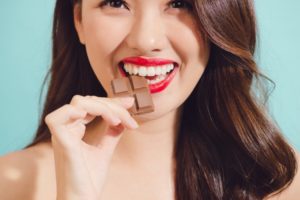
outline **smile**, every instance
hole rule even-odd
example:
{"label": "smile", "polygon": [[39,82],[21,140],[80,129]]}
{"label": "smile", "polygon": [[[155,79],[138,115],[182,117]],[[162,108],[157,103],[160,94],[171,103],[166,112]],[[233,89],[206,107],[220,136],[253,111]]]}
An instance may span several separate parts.
{"label": "smile", "polygon": [[122,76],[126,77],[132,75],[145,77],[147,80],[149,87],[151,93],[155,93],[163,91],[170,83],[172,81],[175,76],[177,71],[178,71],[178,64],[173,61],[168,60],[156,59],[147,60],[143,58],[137,57],[139,58],[135,58],[125,59],[119,63],[119,68],[121,72]]}

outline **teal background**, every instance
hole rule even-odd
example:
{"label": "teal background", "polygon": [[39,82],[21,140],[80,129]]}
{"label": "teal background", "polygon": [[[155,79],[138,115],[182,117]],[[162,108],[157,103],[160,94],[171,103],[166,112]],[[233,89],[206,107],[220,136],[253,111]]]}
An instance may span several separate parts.
{"label": "teal background", "polygon": [[[38,124],[38,119],[40,111],[39,100],[40,91],[43,79],[50,64],[51,58],[51,36],[52,14],[54,6],[54,0],[24,0],[14,1],[2,0],[0,3],[0,155],[20,149],[30,142]],[[273,116],[281,128],[288,141],[300,151],[300,128],[299,124],[300,102],[300,82],[299,78],[300,70],[300,66],[299,62],[300,54],[299,48],[300,44],[300,1],[292,0],[283,1],[261,0],[257,0],[256,5],[259,28],[260,42],[257,60],[259,65],[262,66],[262,71],[276,83],[276,87],[270,98],[270,109]]]}

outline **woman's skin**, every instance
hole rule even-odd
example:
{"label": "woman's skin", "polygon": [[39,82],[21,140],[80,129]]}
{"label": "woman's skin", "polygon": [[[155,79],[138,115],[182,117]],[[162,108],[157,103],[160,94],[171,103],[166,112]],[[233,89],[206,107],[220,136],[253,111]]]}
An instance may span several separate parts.
{"label": "woman's skin", "polygon": [[[81,43],[85,45],[92,68],[108,95],[107,99],[103,97],[74,96],[71,102],[47,115],[45,120],[52,135],[52,143],[42,143],[33,147],[6,155],[0,159],[0,199],[56,199],[66,199],[137,200],[174,200],[174,166],[173,154],[179,117],[181,113],[181,106],[188,97],[201,77],[208,61],[210,48],[203,36],[198,32],[191,13],[183,7],[171,5],[168,0],[128,0],[125,5],[108,4],[99,8],[99,0],[83,0],[81,6],[74,6],[74,22]],[[132,117],[127,110],[132,106],[133,99],[127,98],[113,98],[110,83],[113,78],[122,77],[117,66],[122,59],[133,56],[142,56],[146,58],[161,58],[173,60],[179,64],[179,70],[170,85],[163,91],[152,94],[155,112]],[[279,199],[296,199],[297,187],[300,188],[300,177],[299,172],[291,187]]]}

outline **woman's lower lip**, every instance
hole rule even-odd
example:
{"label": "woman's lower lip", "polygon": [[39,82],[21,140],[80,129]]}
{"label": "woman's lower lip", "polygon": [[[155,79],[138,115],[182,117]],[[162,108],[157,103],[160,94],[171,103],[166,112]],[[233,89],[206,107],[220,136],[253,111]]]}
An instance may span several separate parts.
{"label": "woman's lower lip", "polygon": [[[170,74],[169,73],[165,79],[157,83],[153,84],[149,84],[149,88],[151,94],[156,93],[163,91],[171,82],[175,76],[177,72],[179,69],[179,67],[177,66],[175,66],[172,72]],[[124,71],[120,68],[121,73],[123,77],[126,77],[126,75]]]}
{"label": "woman's lower lip", "polygon": [[151,93],[157,93],[163,91],[171,82],[175,76],[177,72],[179,67],[175,66],[173,71],[169,74],[167,76],[165,79],[157,83],[153,84],[149,84],[149,88]]}

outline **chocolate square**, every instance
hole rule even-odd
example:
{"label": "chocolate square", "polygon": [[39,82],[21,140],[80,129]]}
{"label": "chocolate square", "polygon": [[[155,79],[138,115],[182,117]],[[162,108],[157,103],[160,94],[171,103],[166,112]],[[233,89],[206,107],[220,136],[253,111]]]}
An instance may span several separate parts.
{"label": "chocolate square", "polygon": [[112,83],[112,87],[114,94],[114,96],[119,97],[127,96],[131,96],[135,98],[135,102],[134,104],[129,110],[131,114],[141,114],[151,112],[155,111],[154,110],[154,106],[146,78],[138,76],[128,76],[130,77],[125,77],[112,80],[111,85]]}
{"label": "chocolate square", "polygon": [[129,90],[127,84],[126,80],[124,79],[114,79],[113,81],[112,79],[113,92],[116,94],[124,93],[125,91],[125,93]]}

